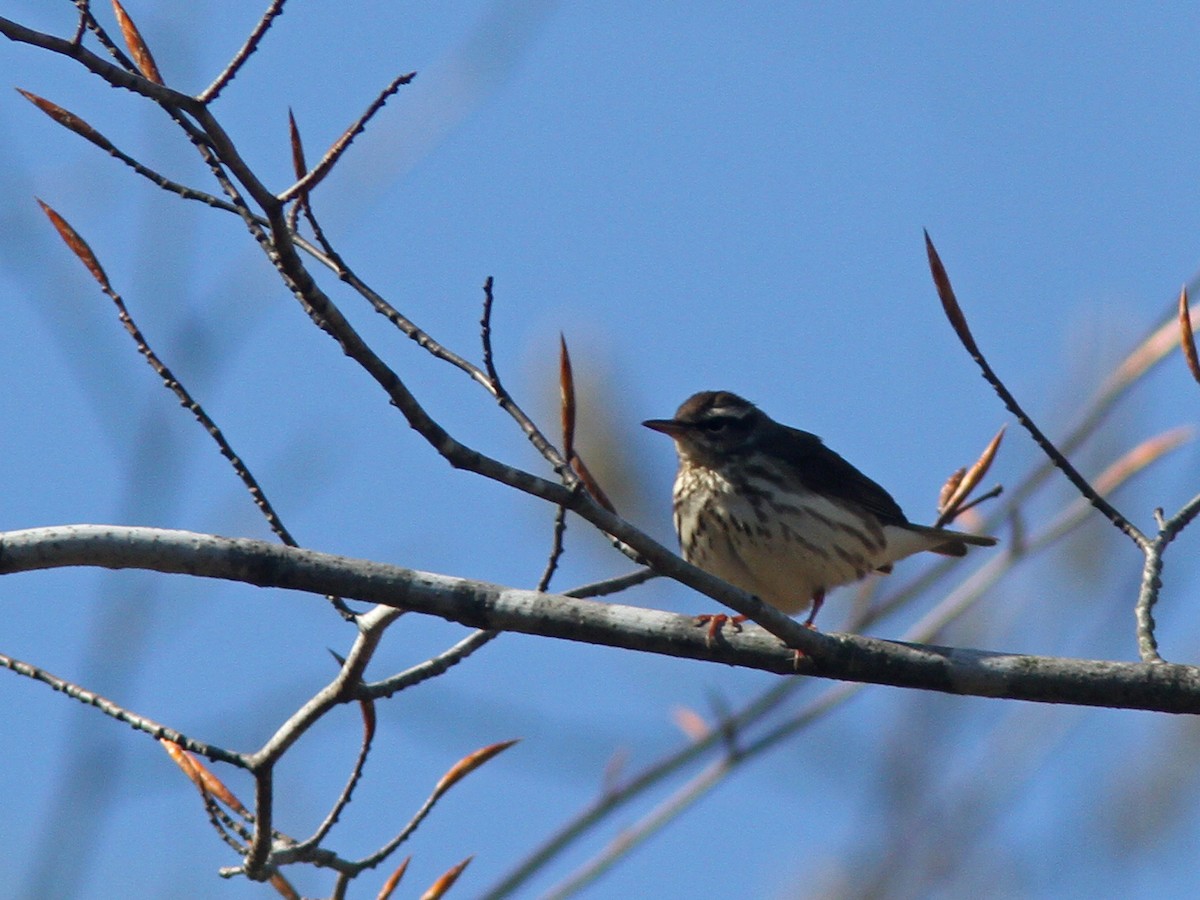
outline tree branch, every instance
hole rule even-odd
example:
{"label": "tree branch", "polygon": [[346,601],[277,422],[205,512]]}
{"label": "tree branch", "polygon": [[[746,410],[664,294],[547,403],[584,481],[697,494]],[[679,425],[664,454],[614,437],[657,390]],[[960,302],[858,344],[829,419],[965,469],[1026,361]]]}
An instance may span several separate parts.
{"label": "tree branch", "polygon": [[[0,533],[0,574],[70,566],[129,568],[223,579],[261,586],[337,595],[433,615],[476,628],[514,631],[789,674],[798,671],[794,653],[765,631],[747,628],[710,644],[689,616],[530,591],[250,540],[225,538],[183,531],[118,526],[74,525]],[[799,672],[824,678],[924,689],[954,694],[1183,713],[1200,713],[1200,667],[1054,658],[895,642],[854,635],[811,633],[822,653],[799,660]]]}

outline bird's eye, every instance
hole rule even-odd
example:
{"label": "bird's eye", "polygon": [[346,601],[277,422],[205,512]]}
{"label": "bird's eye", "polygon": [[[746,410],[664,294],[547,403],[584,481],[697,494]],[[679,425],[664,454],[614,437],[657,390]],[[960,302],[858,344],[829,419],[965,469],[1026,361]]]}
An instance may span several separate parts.
{"label": "bird's eye", "polygon": [[708,419],[701,423],[701,427],[706,433],[713,434],[718,434],[726,430],[731,421],[726,417],[717,417]]}

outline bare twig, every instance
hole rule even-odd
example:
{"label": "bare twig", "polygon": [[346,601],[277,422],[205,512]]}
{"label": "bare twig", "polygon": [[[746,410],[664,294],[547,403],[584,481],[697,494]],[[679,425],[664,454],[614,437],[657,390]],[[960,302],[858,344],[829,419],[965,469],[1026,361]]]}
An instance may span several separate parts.
{"label": "bare twig", "polygon": [[463,778],[518,742],[517,740],[508,740],[483,747],[460,760],[444,774],[426,800],[398,835],[374,853],[362,859],[356,864],[359,869],[367,869],[374,868],[390,855],[413,834],[442,796]]}
{"label": "bare twig", "polygon": [[76,31],[72,38],[72,43],[79,44],[82,40],[88,26],[88,19],[90,14],[89,5],[91,0],[74,0],[79,11],[79,16],[76,27]]}
{"label": "bare twig", "polygon": [[101,45],[123,68],[130,72],[137,72],[137,66],[116,44],[104,28],[91,12],[89,0],[73,0],[80,14],[80,19],[73,42],[81,45],[84,30],[91,31]]}
{"label": "bare twig", "polygon": [[116,147],[109,139],[79,116],[31,92],[18,88],[18,92],[56,122],[87,140],[130,168],[137,174],[148,179],[157,186],[186,200],[195,200],[217,209],[237,214],[241,212],[235,205],[206,192],[194,189],[165,177]]}
{"label": "bare twig", "polygon": [[644,583],[660,576],[653,569],[641,568],[628,574],[585,585],[563,592],[565,596],[581,598],[591,598],[612,595]]}
{"label": "bare twig", "polygon": [[564,540],[566,531],[566,509],[560,505],[555,511],[551,547],[542,573],[538,581],[536,590],[541,591],[548,590],[565,548]]}
{"label": "bare twig", "polygon": [[475,631],[444,652],[391,677],[380,681],[363,685],[357,690],[360,696],[382,699],[442,674],[465,659],[497,636],[498,631],[481,629]]}
{"label": "bare twig", "polygon": [[370,119],[383,107],[387,100],[403,86],[411,82],[417,73],[411,72],[396,77],[381,91],[367,109],[343,134],[331,147],[311,171],[290,187],[278,195],[279,200],[285,202],[312,191],[328,174],[354,140],[365,128]]}
{"label": "bare twig", "polygon": [[494,282],[493,277],[489,275],[485,280],[483,287],[484,297],[480,322],[480,329],[484,369],[493,392],[498,396],[504,393],[494,361],[494,354],[492,342],[492,327],[491,323],[494,300]]}
{"label": "bare twig", "polygon": [[342,812],[349,803],[364,770],[375,734],[376,720],[374,701],[369,698],[359,700],[363,723],[363,734],[359,752],[346,783],[335,802],[312,836],[307,839],[295,848],[296,852],[302,853],[308,849],[318,846],[337,822]]}
{"label": "bare twig", "polygon": [[147,717],[135,713],[89,689],[54,675],[39,667],[0,653],[0,667],[48,686],[57,692],[98,710],[105,715],[160,740],[169,741],[195,754],[242,768],[248,768],[248,760],[244,755],[188,737]]}
{"label": "bare twig", "polygon": [[90,246],[78,234],[55,210],[39,200],[39,204],[67,245],[83,263],[116,308],[119,320],[134,342],[138,351],[166,386],[207,432],[231,466],[275,534],[288,546],[298,546],[267,497],[262,487],[214,421],[151,347],[129,312],[120,294],[114,289]]}
{"label": "bare twig", "polygon": [[216,99],[227,84],[233,79],[240,69],[254,52],[278,15],[282,13],[286,0],[273,0],[243,44],[225,68],[209,86],[199,94],[197,99],[206,104]]}
{"label": "bare twig", "polygon": [[993,388],[1009,410],[1030,434],[1038,446],[1066,476],[1081,494],[1085,497],[1120,530],[1132,539],[1139,548],[1144,549],[1149,539],[1122,514],[1098,493],[1031,419],[1006,386],[995,373],[976,343],[952,289],[948,276],[927,232],[925,236],[926,248],[931,272],[946,315],[964,347],[979,367],[985,379]]}
{"label": "bare twig", "polygon": [[202,783],[193,782],[198,789],[210,824],[221,840],[239,857],[243,856],[252,838],[251,830],[241,822],[233,818],[218,802]]}

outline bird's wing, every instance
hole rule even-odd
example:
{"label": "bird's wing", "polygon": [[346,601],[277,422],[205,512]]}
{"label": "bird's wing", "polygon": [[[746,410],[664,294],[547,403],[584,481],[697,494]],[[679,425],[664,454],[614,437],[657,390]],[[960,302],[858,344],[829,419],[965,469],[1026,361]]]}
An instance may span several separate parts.
{"label": "bird's wing", "polygon": [[802,483],[812,491],[856,504],[877,516],[883,524],[908,524],[908,520],[899,505],[886,490],[824,444],[818,436],[801,430],[784,426],[778,436],[780,445],[775,451],[792,464]]}

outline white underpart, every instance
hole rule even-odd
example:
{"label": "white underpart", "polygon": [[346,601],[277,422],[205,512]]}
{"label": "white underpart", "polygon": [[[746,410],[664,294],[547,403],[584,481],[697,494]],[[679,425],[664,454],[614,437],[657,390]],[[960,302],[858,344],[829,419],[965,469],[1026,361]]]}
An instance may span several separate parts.
{"label": "white underpart", "polygon": [[[945,539],[897,526],[881,526],[872,514],[850,510],[808,490],[789,496],[786,506],[795,508],[761,515],[749,499],[734,491],[732,484],[713,469],[697,467],[690,474],[703,482],[675,483],[676,521],[685,558],[697,566],[759,597],[789,615],[808,609],[816,593],[858,580],[872,571],[913,554],[945,543]],[[773,484],[751,480],[752,487],[769,492],[777,490]],[[689,522],[700,522],[699,527],[679,528]]]}

